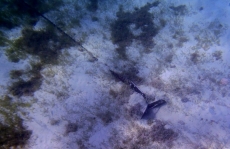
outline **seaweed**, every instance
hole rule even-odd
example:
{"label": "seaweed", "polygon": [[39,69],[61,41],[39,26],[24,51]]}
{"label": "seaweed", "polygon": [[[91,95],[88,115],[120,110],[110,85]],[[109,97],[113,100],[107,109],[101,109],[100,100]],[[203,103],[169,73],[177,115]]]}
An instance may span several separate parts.
{"label": "seaweed", "polygon": [[185,34],[183,30],[176,30],[173,36],[172,37],[177,40],[178,40],[177,44],[175,45],[178,47],[182,47],[184,43],[189,41],[189,39]]}
{"label": "seaweed", "polygon": [[153,127],[150,133],[151,133],[152,142],[153,141],[163,142],[170,141],[170,142],[176,139],[178,135],[178,134],[171,129],[167,129],[166,130],[165,125],[167,125],[161,122],[160,122],[155,125]]}
{"label": "seaweed", "polygon": [[142,77],[138,76],[139,70],[136,68],[138,67],[132,66],[130,67],[129,67],[125,70],[123,71],[123,75],[131,80],[135,81],[137,84],[138,84],[144,80]]}
{"label": "seaweed", "polygon": [[[122,5],[119,9],[119,10],[116,15],[117,19],[112,23],[111,24],[111,34],[112,38],[111,39],[113,43],[118,45],[119,47],[116,49],[119,55],[123,58],[127,58],[126,52],[126,46],[129,46],[132,42],[133,40],[137,40],[141,42],[144,47],[149,48],[154,46],[153,37],[156,36],[159,31],[161,27],[157,27],[153,20],[154,17],[153,14],[149,13],[149,9],[153,7],[156,7],[159,3],[158,1],[153,3],[148,3],[148,4],[140,8],[135,8],[135,11],[131,12],[125,12],[124,13]],[[141,30],[141,34],[136,35],[133,34],[131,29],[130,28],[131,25],[134,25],[134,30]],[[165,22],[162,22],[162,26],[165,26]]]}
{"label": "seaweed", "polygon": [[88,10],[93,12],[97,11],[98,7],[98,0],[89,0],[89,3],[86,7]]}
{"label": "seaweed", "polygon": [[37,77],[37,78],[41,77],[41,76],[40,72],[43,66],[43,63],[31,63],[31,68],[27,73],[31,74],[32,75]]}
{"label": "seaweed", "polygon": [[10,78],[12,79],[16,79],[20,78],[23,74],[24,73],[23,70],[12,70],[10,73]]}
{"label": "seaweed", "polygon": [[173,61],[173,56],[175,56],[171,53],[167,55],[166,56],[164,59],[165,62],[170,63]]}
{"label": "seaweed", "polygon": [[32,6],[36,9],[40,11],[39,12],[43,14],[49,11],[54,10],[58,10],[59,7],[63,5],[63,1],[61,0],[54,0],[56,1],[50,0],[35,0],[31,1],[28,1],[27,3]]}
{"label": "seaweed", "polygon": [[12,126],[5,125],[1,123],[0,124],[0,133],[1,131],[0,140],[0,147],[5,148],[17,147],[18,146],[22,147],[26,144],[32,133],[32,131],[28,130],[23,126],[21,118],[20,120],[19,118],[18,123],[16,123]]}
{"label": "seaweed", "polygon": [[78,124],[74,123],[68,123],[66,126],[66,134],[70,133],[71,132],[76,132],[78,129]]}
{"label": "seaweed", "polygon": [[179,47],[182,47],[184,43],[189,41],[190,40],[186,37],[184,36],[180,36],[182,37],[179,37],[178,42],[176,45]]}
{"label": "seaweed", "polygon": [[5,45],[9,44],[9,40],[5,37],[4,33],[0,31],[0,46],[7,46]]}
{"label": "seaweed", "polygon": [[216,51],[212,53],[212,55],[215,59],[216,60],[221,60],[222,58],[222,51],[218,50],[220,51]]}
{"label": "seaweed", "polygon": [[0,115],[4,117],[4,124],[2,120],[0,123],[0,133],[1,131],[0,140],[0,148],[4,148],[19,147],[17,146],[23,147],[26,143],[30,137],[32,133],[32,131],[25,129],[27,128],[23,126],[23,120],[15,113],[17,112],[19,107],[23,107],[24,105],[25,104],[15,102],[14,103],[12,98],[6,95],[7,96],[1,97],[0,102]]}
{"label": "seaweed", "polygon": [[14,41],[10,48],[6,49],[6,54],[11,61],[13,62],[17,62],[21,59],[25,59],[27,55],[32,55],[36,57],[40,58],[41,62],[46,64],[53,63],[57,63],[58,55],[59,54],[61,49],[73,45],[73,42],[62,36],[64,35],[58,35],[53,28],[49,28],[49,27],[43,30],[39,30],[39,31],[33,29],[29,27],[28,27],[22,30],[22,37]]}
{"label": "seaweed", "polygon": [[104,111],[103,111],[96,113],[96,115],[99,119],[100,118],[104,125],[108,125],[110,123],[114,121],[115,114],[112,112],[108,110]]}
{"label": "seaweed", "polygon": [[131,107],[128,111],[129,115],[135,119],[140,119],[141,116],[142,118],[143,113],[142,109],[141,111],[142,107],[140,103],[136,103],[133,107],[132,105]]}
{"label": "seaweed", "polygon": [[12,95],[20,97],[20,96],[25,95],[32,95],[32,93],[36,91],[40,86],[41,84],[41,80],[35,77],[27,81],[22,80],[22,79],[18,81],[13,83],[9,88],[9,90]]}
{"label": "seaweed", "polygon": [[28,6],[27,4],[31,5],[32,6],[38,10],[42,14],[51,10],[53,10],[60,6],[63,2],[60,0],[54,1],[48,0],[38,0],[28,1],[30,2],[26,3],[22,0],[2,0],[0,3],[1,10],[0,11],[0,27],[4,27],[10,29],[14,27],[18,26],[22,24],[27,24],[34,25],[38,20],[39,14],[29,7]]}
{"label": "seaweed", "polygon": [[[157,121],[148,121],[147,123],[152,126],[149,128],[144,127],[140,125],[132,123],[126,130],[129,132],[129,135],[126,135],[126,137],[120,137],[124,135],[123,131],[121,131],[114,129],[110,136],[109,141],[111,142],[112,148],[117,148],[121,149],[126,148],[134,149],[147,148],[154,148],[152,145],[155,143],[159,144],[159,147],[155,145],[155,148],[171,148],[173,147],[173,141],[177,139],[179,134],[174,131],[175,130],[165,128],[166,124],[160,121],[156,120]],[[151,146],[151,147],[147,147],[147,146]]]}
{"label": "seaweed", "polygon": [[[19,97],[20,97],[23,95],[33,95],[34,92],[40,88],[42,81],[42,76],[40,73],[40,72],[42,68],[42,64],[40,63],[36,63],[38,64],[33,64],[31,65],[32,69],[27,71],[17,70],[12,70],[10,73],[11,78],[13,79],[17,79],[17,81],[13,82],[8,88],[9,92],[13,95]],[[27,80],[26,81],[21,78],[22,75],[28,75],[26,76],[31,78]]]}
{"label": "seaweed", "polygon": [[199,62],[200,58],[200,56],[198,52],[195,52],[190,55],[190,60],[195,64],[197,64]]}
{"label": "seaweed", "polygon": [[132,14],[128,12],[123,12],[123,8],[121,6],[119,12],[117,12],[117,15],[118,19],[114,22],[111,25],[111,31],[112,41],[114,44],[118,44],[120,46],[117,49],[118,53],[125,56],[125,53],[122,53],[125,51],[125,47],[128,45],[130,45],[134,36],[131,32],[128,26],[132,23]]}
{"label": "seaweed", "polygon": [[185,15],[188,11],[186,5],[181,5],[177,6],[170,6],[169,8],[173,10],[175,15]]}
{"label": "seaweed", "polygon": [[[32,28],[28,27],[22,30],[22,36],[13,42],[10,48],[6,49],[6,54],[11,61],[17,62],[21,59],[25,59],[29,55],[40,61],[31,64],[31,70],[14,70],[10,72],[11,79],[17,79],[8,88],[9,92],[14,96],[20,97],[24,95],[28,96],[29,95],[33,95],[34,92],[40,88],[42,81],[42,76],[40,72],[43,66],[47,64],[58,64],[58,56],[62,49],[70,46],[75,43],[71,40],[65,38],[63,34],[58,34],[54,28],[48,26],[46,29],[40,30],[33,30]],[[25,80],[20,76],[26,76],[27,80]]]}

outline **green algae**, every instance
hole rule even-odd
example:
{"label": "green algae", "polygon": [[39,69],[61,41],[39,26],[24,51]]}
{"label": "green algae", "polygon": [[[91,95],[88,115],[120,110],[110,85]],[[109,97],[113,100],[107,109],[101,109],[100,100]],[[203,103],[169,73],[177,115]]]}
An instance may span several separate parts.
{"label": "green algae", "polygon": [[66,37],[66,35],[59,31],[50,24],[45,28],[38,30],[34,30],[32,26],[28,26],[24,27],[21,32],[21,36],[17,39],[10,41],[10,43],[5,50],[5,53],[9,60],[13,62],[19,62],[20,60],[29,59],[34,60],[33,64],[31,64],[31,69],[27,70],[14,70],[10,72],[10,76],[12,80],[12,84],[8,88],[9,93],[14,96],[18,97],[25,96],[32,96],[34,92],[40,88],[42,81],[42,76],[40,72],[43,66],[49,64],[58,64],[58,59],[62,49],[67,48],[75,44],[73,41]]}
{"label": "green algae", "polygon": [[38,78],[35,77],[31,78],[31,79],[27,81],[21,80],[18,81],[13,83],[9,88],[9,90],[12,95],[20,97],[20,96],[25,95],[33,95],[34,92],[39,89],[39,88],[41,84],[41,80]]}
{"label": "green algae", "polygon": [[59,53],[60,53],[61,49],[69,47],[74,43],[71,41],[63,35],[59,35],[55,29],[50,27],[47,28],[42,30],[33,30],[33,29],[29,27],[22,30],[22,37],[19,38],[15,40],[11,46],[6,50],[6,54],[11,61],[13,62],[17,62],[21,59],[27,58],[29,54],[30,55],[34,56],[37,58],[39,58],[42,63],[48,64],[53,63],[57,63]]}
{"label": "green algae", "polygon": [[26,144],[27,141],[30,137],[32,133],[31,131],[25,129],[21,122],[17,123],[19,124],[13,126],[9,126],[1,124],[0,125],[0,130],[1,134],[0,139],[0,147],[3,148],[7,148],[19,146],[22,147]]}
{"label": "green algae", "polygon": [[177,15],[184,15],[188,13],[188,11],[186,5],[181,5],[177,6],[170,6],[169,8],[174,11],[174,14]]}
{"label": "green algae", "polygon": [[38,20],[39,14],[33,9],[27,5],[28,4],[38,10],[41,14],[45,13],[51,10],[55,10],[56,9],[64,3],[60,0],[53,1],[49,0],[41,0],[25,1],[27,4],[25,4],[23,0],[1,0],[0,5],[1,9],[0,10],[0,27],[4,27],[10,29],[14,27],[19,26],[22,24],[27,24],[34,25]]}
{"label": "green algae", "polygon": [[[24,148],[32,133],[32,131],[28,130],[23,124],[23,116],[26,113],[21,110],[31,107],[33,101],[27,103],[20,100],[22,96],[32,96],[35,91],[39,89],[42,83],[42,76],[40,72],[45,64],[57,64],[59,55],[62,49],[67,48],[75,44],[58,31],[52,26],[47,25],[46,28],[39,30],[34,30],[33,26],[38,19],[39,14],[34,10],[23,4],[21,0],[4,0],[0,2],[0,6],[4,6],[4,8],[0,10],[0,27],[10,29],[20,25],[24,26],[24,27],[19,38],[11,41],[0,31],[0,46],[5,46],[5,53],[9,60],[13,62],[19,62],[20,60],[29,59],[33,61],[30,65],[30,68],[23,70],[13,70],[9,73],[12,82],[8,88],[8,95],[0,97],[0,133],[1,131],[0,140],[0,148]],[[50,0],[34,0],[27,3],[32,6],[42,14],[57,7],[57,2],[59,6],[61,1],[50,2]]]}
{"label": "green algae", "polygon": [[201,55],[196,51],[197,52],[192,53],[190,56],[190,60],[195,64],[197,64],[200,60]]}
{"label": "green algae", "polygon": [[14,98],[12,98],[7,95],[6,95],[0,98],[0,115],[3,115],[4,117],[4,122],[8,124],[9,126],[15,123],[19,122],[20,119],[18,115],[17,114],[18,110],[19,112],[19,108],[26,108],[31,107],[31,104],[29,103],[17,102],[12,99]]}
{"label": "green algae", "polygon": [[215,59],[216,60],[222,60],[222,56],[223,52],[220,50],[213,52],[212,55]]}
{"label": "green algae", "polygon": [[[9,92],[14,96],[20,97],[24,95],[27,96],[33,95],[34,92],[39,89],[42,83],[42,76],[40,73],[40,72],[42,68],[42,64],[41,63],[37,63],[35,64],[31,64],[31,69],[26,71],[20,70],[12,70],[10,73],[11,78],[17,80],[11,84],[8,88]],[[24,80],[20,77],[23,76],[23,75],[29,77],[31,78],[27,80]]]}
{"label": "green algae", "polygon": [[[121,58],[127,58],[126,52],[125,51],[127,46],[131,44],[133,40],[137,40],[141,42],[144,47],[149,48],[154,46],[153,37],[156,36],[159,31],[161,27],[157,27],[157,26],[154,22],[153,23],[154,15],[148,12],[150,8],[158,6],[159,2],[155,2],[153,3],[149,3],[146,5],[140,8],[136,8],[135,11],[131,12],[125,12],[123,11],[123,7],[120,7],[120,8],[116,15],[117,15],[117,19],[111,24],[111,34],[112,38],[111,38],[113,43],[118,45],[119,47],[116,49]],[[141,30],[141,33],[137,35],[133,34],[131,29],[130,28],[131,25],[134,25],[134,30]],[[162,27],[165,26],[165,23],[162,19]]]}
{"label": "green algae", "polygon": [[89,2],[86,7],[89,11],[95,12],[98,8],[98,0],[89,0]]}
{"label": "green algae", "polygon": [[12,79],[16,79],[20,78],[23,74],[24,73],[23,70],[12,70],[10,73],[10,78]]}
{"label": "green algae", "polygon": [[0,31],[0,46],[6,46],[9,42],[9,40],[5,37],[4,33]]}
{"label": "green algae", "polygon": [[23,148],[27,141],[30,137],[32,133],[32,131],[26,129],[23,125],[23,120],[18,116],[17,111],[18,113],[18,108],[23,107],[30,107],[30,104],[26,103],[20,103],[14,102],[12,98],[6,95],[0,98],[0,115],[5,119],[2,121],[0,121],[0,133],[1,131],[0,140],[0,148],[4,148],[19,147]]}

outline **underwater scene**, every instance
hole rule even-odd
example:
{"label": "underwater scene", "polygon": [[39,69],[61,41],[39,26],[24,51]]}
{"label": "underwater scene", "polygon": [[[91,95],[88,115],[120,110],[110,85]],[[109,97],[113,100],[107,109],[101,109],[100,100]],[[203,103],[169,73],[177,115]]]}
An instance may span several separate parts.
{"label": "underwater scene", "polygon": [[69,0],[0,0],[0,149],[230,149],[230,23],[230,0],[224,0]]}

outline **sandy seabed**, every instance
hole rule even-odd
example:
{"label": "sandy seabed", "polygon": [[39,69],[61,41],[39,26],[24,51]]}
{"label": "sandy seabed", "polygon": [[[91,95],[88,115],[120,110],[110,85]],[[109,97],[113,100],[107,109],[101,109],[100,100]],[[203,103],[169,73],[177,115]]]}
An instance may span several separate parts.
{"label": "sandy seabed", "polygon": [[[69,34],[77,41],[82,41],[82,46],[99,59],[93,62],[90,54],[77,46],[69,48],[63,50],[59,57],[59,65],[45,65],[41,71],[43,79],[41,87],[32,96],[20,96],[21,101],[33,101],[32,106],[23,110],[26,114],[22,116],[24,120],[24,125],[33,132],[26,147],[33,149],[58,149],[77,148],[82,149],[137,148],[141,149],[154,148],[182,148],[193,149],[197,148],[222,149],[230,148],[230,122],[229,118],[230,98],[230,51],[230,32],[228,23],[230,19],[230,8],[228,0],[204,1],[193,0],[162,1],[156,6],[152,6],[146,11],[148,3],[153,4],[151,0],[117,1],[99,1],[97,10],[91,12],[86,9],[75,10],[71,1],[66,1],[66,5],[62,6],[61,11],[65,17],[59,18],[58,11],[48,12],[45,16],[55,23],[60,19],[70,22],[74,15],[81,16],[79,20],[80,25],[72,26],[64,31]],[[110,74],[109,69],[126,74],[136,83],[140,90],[149,96],[165,100],[167,104],[153,111],[155,117],[147,120],[140,119],[140,114],[146,106],[143,98],[121,82],[117,80]],[[127,29],[131,39],[122,38],[125,42],[114,42],[112,32],[114,22],[121,20],[130,21],[127,16],[133,16],[144,15],[140,13],[152,14],[152,24],[141,24],[146,22],[142,20],[127,23]],[[10,83],[9,72],[17,68],[25,68],[30,61],[25,60],[15,63],[10,63],[2,52],[0,61],[0,65],[9,67],[1,67],[1,94],[5,94],[6,86]],[[152,25],[159,30],[149,41],[148,32],[144,30]],[[9,35],[15,38],[20,36],[20,28],[9,31]],[[37,29],[44,27],[42,17],[35,27]],[[117,50],[125,44],[125,57]],[[84,1],[74,2],[84,9]],[[120,5],[123,5],[123,13],[118,14]],[[154,44],[149,46],[149,42]]]}

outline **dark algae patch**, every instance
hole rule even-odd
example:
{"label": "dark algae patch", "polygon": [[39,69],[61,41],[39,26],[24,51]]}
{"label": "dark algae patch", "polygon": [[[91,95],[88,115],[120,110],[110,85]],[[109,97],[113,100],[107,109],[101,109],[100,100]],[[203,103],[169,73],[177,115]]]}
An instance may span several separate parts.
{"label": "dark algae patch", "polygon": [[18,122],[11,126],[5,125],[0,123],[0,133],[1,131],[0,140],[0,148],[4,149],[5,148],[16,147],[18,146],[23,147],[26,143],[27,141],[30,137],[32,133],[31,131],[26,129],[22,124],[22,120],[18,120]]}
{"label": "dark algae patch", "polygon": [[63,2],[60,0],[54,0],[56,1],[48,0],[35,0],[31,1],[21,0],[1,0],[0,3],[0,27],[4,27],[10,29],[14,27],[18,26],[22,24],[27,24],[34,25],[38,20],[39,14],[38,14],[33,10],[27,6],[24,2],[24,1],[28,4],[39,10],[40,13],[45,13],[51,10],[53,10],[59,7]]}
{"label": "dark algae patch", "polygon": [[195,64],[197,64],[199,62],[200,58],[200,54],[197,52],[195,52],[190,55],[190,60]]}
{"label": "dark algae patch", "polygon": [[[61,33],[51,26],[47,26],[46,28],[39,30],[34,30],[32,26],[27,26],[21,31],[22,36],[17,39],[9,41],[1,33],[1,46],[6,46],[5,51],[6,55],[10,61],[15,62],[26,59],[30,58],[30,68],[23,70],[13,70],[9,73],[12,83],[8,87],[8,95],[0,100],[0,116],[4,118],[4,119],[0,121],[0,148],[24,148],[32,133],[32,131],[28,130],[23,125],[23,118],[18,114],[22,112],[21,109],[28,107],[31,104],[24,103],[19,99],[23,96],[33,96],[34,92],[38,90],[42,83],[42,78],[41,71],[44,65],[51,64],[57,64],[59,55],[62,49],[67,48],[75,44]],[[8,97],[12,96],[13,98]]]}
{"label": "dark algae patch", "polygon": [[152,139],[154,141],[162,142],[171,141],[175,140],[178,136],[178,134],[171,129],[167,129],[166,130],[165,125],[167,125],[161,122],[159,122],[155,125],[154,125],[151,131]]}
{"label": "dark algae patch", "polygon": [[76,132],[78,129],[78,124],[76,123],[68,123],[66,126],[66,132],[67,134],[72,132]]}
{"label": "dark algae patch", "polygon": [[[57,8],[62,4],[61,0],[54,1],[48,0],[38,0],[30,1],[25,0],[26,4],[21,0],[2,0],[0,3],[0,29],[1,27],[0,36],[0,46],[4,47],[5,53],[9,60],[13,62],[18,62],[27,59],[30,61],[30,67],[22,70],[12,70],[9,74],[12,84],[8,85],[7,92],[5,96],[0,97],[0,149],[19,148],[25,148],[26,145],[32,134],[32,131],[28,130],[23,124],[23,115],[27,114],[22,110],[31,106],[32,102],[27,103],[22,100],[22,96],[33,96],[34,92],[38,90],[42,83],[42,78],[41,71],[46,64],[58,64],[58,59],[62,49],[67,48],[76,44],[52,26],[48,25],[44,28],[36,31],[33,27],[39,19],[40,15]],[[12,40],[8,39],[3,30],[9,30],[18,26],[22,27],[21,35],[19,38]],[[39,11],[39,15],[35,10]]]}
{"label": "dark algae patch", "polygon": [[[133,12],[124,12],[122,5],[116,15],[117,19],[111,24],[111,34],[113,43],[118,45],[119,47],[116,49],[120,56],[124,58],[127,56],[125,52],[126,48],[126,46],[129,46],[132,42],[133,40],[137,40],[141,42],[141,44],[147,48],[154,46],[153,37],[156,36],[159,31],[160,27],[159,27],[153,22],[154,16],[153,14],[149,13],[150,8],[158,6],[159,2],[155,2],[153,3],[149,3],[146,5],[140,8],[136,8]],[[141,30],[140,34],[135,34],[131,31],[134,30]]]}
{"label": "dark algae patch", "polygon": [[[26,71],[20,70],[12,70],[10,74],[11,78],[17,80],[11,84],[8,88],[9,92],[14,96],[15,96],[19,97],[23,95],[30,96],[28,95],[33,95],[34,92],[40,88],[42,81],[42,76],[40,73],[40,72],[42,68],[42,64],[40,63],[36,63],[38,64],[32,64],[31,67],[32,67],[31,69]],[[28,77],[30,77],[31,78],[27,80],[23,80],[22,76],[25,75]]]}
{"label": "dark algae patch", "polygon": [[0,31],[0,46],[6,46],[9,42],[9,40],[5,37],[4,33]]}
{"label": "dark algae patch", "polygon": [[6,54],[10,60],[14,62],[18,62],[20,59],[24,59],[25,58],[29,55],[35,56],[35,57],[39,58],[42,63],[48,64],[52,63],[56,63],[58,58],[58,54],[60,53],[61,49],[66,48],[74,44],[72,41],[60,34],[58,34],[56,30],[50,27],[47,28],[42,30],[32,30],[34,29],[28,27],[22,30],[22,37],[19,38],[15,40],[11,46],[11,47],[6,50]]}
{"label": "dark algae patch", "polygon": [[221,60],[222,58],[222,51],[218,50],[220,51],[214,51],[216,52],[212,53],[212,55],[215,59],[216,60]]}
{"label": "dark algae patch", "polygon": [[32,133],[31,131],[26,129],[23,125],[23,120],[15,113],[17,112],[19,107],[24,107],[24,104],[13,102],[13,99],[8,96],[5,96],[0,98],[0,114],[4,119],[4,121],[1,121],[0,124],[0,149],[21,147],[22,149],[25,144],[30,137]]}
{"label": "dark algae patch", "polygon": [[186,5],[180,5],[178,6],[170,6],[169,8],[174,11],[174,14],[177,15],[185,15],[188,11]]}
{"label": "dark algae patch", "polygon": [[41,84],[41,80],[38,78],[35,77],[31,78],[31,79],[27,81],[21,80],[18,81],[13,83],[9,88],[10,91],[12,95],[20,97],[20,96],[25,95],[33,95],[34,92],[38,89],[39,89],[39,88]]}
{"label": "dark algae patch", "polygon": [[89,3],[88,3],[86,8],[90,11],[95,12],[98,8],[98,0],[89,0]]}
{"label": "dark algae patch", "polygon": [[16,79],[22,76],[24,72],[22,71],[24,70],[12,70],[10,73],[10,78],[12,79]]}

